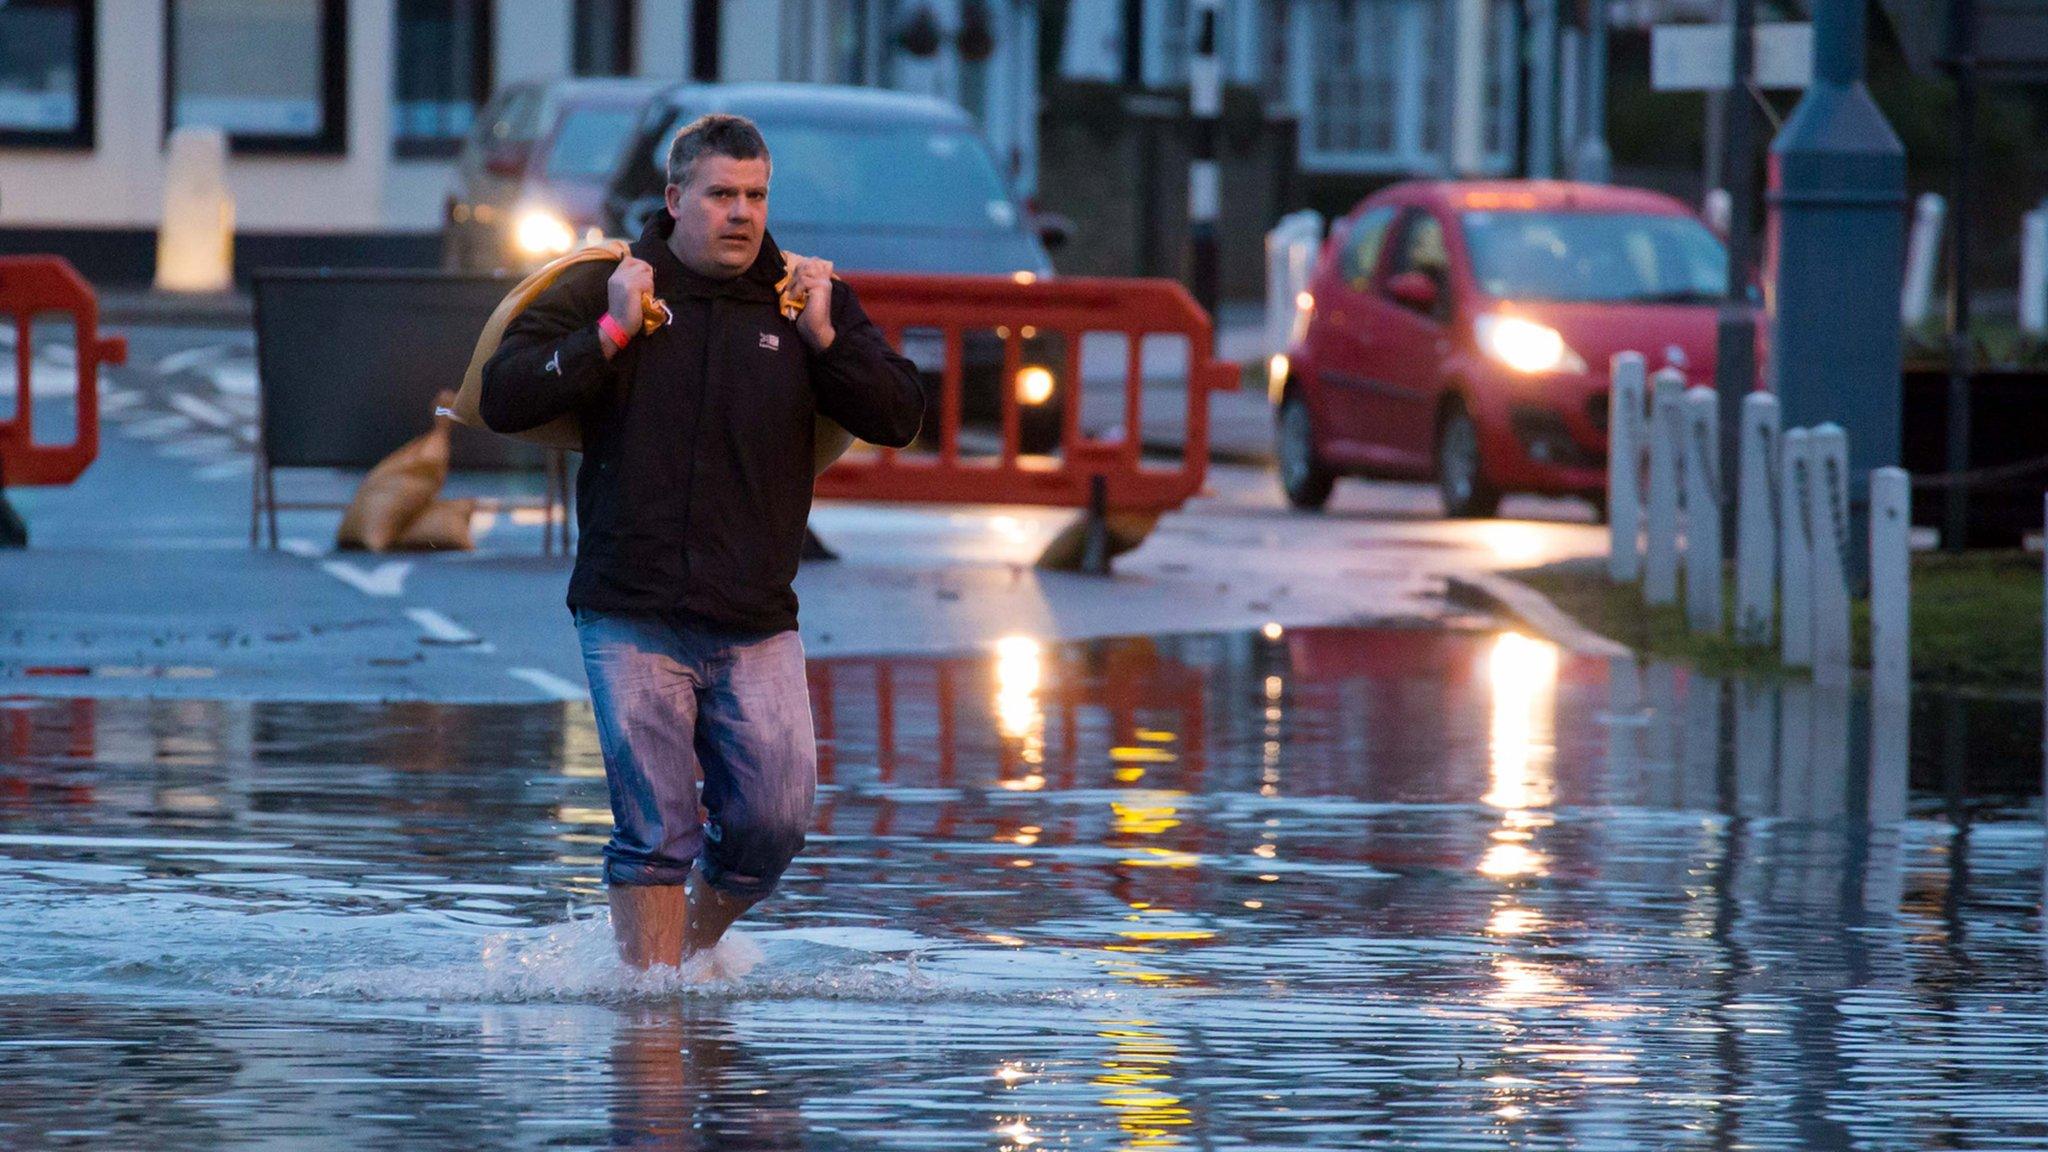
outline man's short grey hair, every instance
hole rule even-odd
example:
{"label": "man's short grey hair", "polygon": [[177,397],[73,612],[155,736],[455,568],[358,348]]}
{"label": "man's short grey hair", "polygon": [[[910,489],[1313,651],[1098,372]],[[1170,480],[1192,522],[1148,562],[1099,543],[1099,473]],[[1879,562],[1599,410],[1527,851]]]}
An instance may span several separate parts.
{"label": "man's short grey hair", "polygon": [[679,130],[670,144],[666,165],[667,183],[687,187],[697,159],[706,155],[717,155],[740,160],[769,159],[768,147],[757,126],[747,117],[729,114],[713,113],[700,116]]}

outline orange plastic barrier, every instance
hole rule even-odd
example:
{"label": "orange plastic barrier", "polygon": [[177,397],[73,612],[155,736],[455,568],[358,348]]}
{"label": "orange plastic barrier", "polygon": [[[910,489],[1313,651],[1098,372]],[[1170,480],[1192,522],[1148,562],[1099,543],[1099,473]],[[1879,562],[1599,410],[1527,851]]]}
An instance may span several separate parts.
{"label": "orange plastic barrier", "polygon": [[[937,442],[937,452],[883,450],[850,454],[817,478],[816,494],[822,498],[949,503],[1003,503],[1087,508],[1096,479],[1102,480],[1107,511],[1160,512],[1177,508],[1202,488],[1209,456],[1209,392],[1237,388],[1238,366],[1214,359],[1212,322],[1181,285],[1168,280],[1083,278],[1024,283],[999,277],[848,273],[866,312],[899,348],[906,328],[935,330],[943,336],[945,355],[936,428],[927,427],[923,436]],[[1147,466],[1142,459],[1144,387],[1141,345],[1147,336],[1185,336],[1188,348],[1185,406],[1185,451],[1176,466]],[[976,330],[995,331],[1005,346],[997,390],[1000,397],[1001,448],[997,456],[963,457],[961,445],[964,334]],[[1022,367],[1026,328],[1064,342],[1064,364],[1049,365],[1063,406],[1058,455],[1028,455],[1020,452],[1021,405],[1013,383]],[[1085,435],[1080,428],[1083,336],[1091,332],[1127,337],[1121,425],[1112,439]]]}
{"label": "orange plastic barrier", "polygon": [[[128,346],[124,337],[98,336],[98,302],[91,287],[66,260],[49,256],[0,257],[0,318],[12,320],[16,382],[13,417],[0,422],[0,485],[64,485],[73,481],[95,460],[99,439],[98,371],[102,364],[125,364]],[[69,314],[75,326],[77,411],[75,433],[70,444],[37,444],[34,437],[31,375],[34,358],[31,335],[36,316],[53,312]]]}

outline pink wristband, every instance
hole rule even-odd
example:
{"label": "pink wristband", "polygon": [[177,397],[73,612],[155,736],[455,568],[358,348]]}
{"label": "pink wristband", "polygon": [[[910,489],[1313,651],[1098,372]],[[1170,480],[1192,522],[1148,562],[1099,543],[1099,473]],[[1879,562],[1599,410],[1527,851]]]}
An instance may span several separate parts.
{"label": "pink wristband", "polygon": [[616,347],[622,350],[630,341],[631,337],[621,325],[607,312],[602,315],[597,323],[602,333],[610,337]]}

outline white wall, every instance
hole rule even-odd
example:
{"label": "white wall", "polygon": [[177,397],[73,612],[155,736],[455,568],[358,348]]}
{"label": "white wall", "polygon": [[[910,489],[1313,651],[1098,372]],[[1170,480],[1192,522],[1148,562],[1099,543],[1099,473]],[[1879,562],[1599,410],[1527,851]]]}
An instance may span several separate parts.
{"label": "white wall", "polygon": [[635,35],[635,75],[679,82],[687,79],[692,55],[690,8],[690,0],[640,0]]}
{"label": "white wall", "polygon": [[785,5],[784,0],[723,0],[720,18],[719,79],[728,82],[776,81],[782,78],[780,44]]}
{"label": "white wall", "polygon": [[500,87],[516,81],[531,79],[547,80],[570,75],[573,59],[573,47],[570,36],[572,5],[563,0],[496,0],[494,25],[493,82]]}

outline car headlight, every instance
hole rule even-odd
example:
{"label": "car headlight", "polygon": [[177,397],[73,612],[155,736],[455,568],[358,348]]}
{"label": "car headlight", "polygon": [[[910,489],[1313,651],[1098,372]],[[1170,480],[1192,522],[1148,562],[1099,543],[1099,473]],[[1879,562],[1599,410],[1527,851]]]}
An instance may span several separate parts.
{"label": "car headlight", "polygon": [[545,256],[566,253],[576,245],[576,234],[567,220],[555,213],[545,209],[531,208],[522,212],[517,219],[514,230],[514,240],[521,252],[534,256]]}
{"label": "car headlight", "polygon": [[1015,381],[1017,399],[1021,404],[1033,406],[1041,405],[1052,397],[1056,378],[1050,370],[1040,365],[1027,365],[1018,371]]}
{"label": "car headlight", "polygon": [[1519,316],[1486,314],[1478,316],[1473,324],[1478,347],[1491,358],[1516,371],[1532,375],[1559,371],[1582,372],[1588,370],[1584,360],[1566,344],[1559,332],[1551,327]]}

